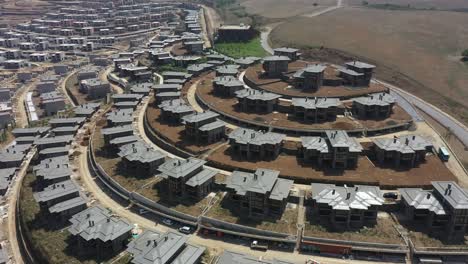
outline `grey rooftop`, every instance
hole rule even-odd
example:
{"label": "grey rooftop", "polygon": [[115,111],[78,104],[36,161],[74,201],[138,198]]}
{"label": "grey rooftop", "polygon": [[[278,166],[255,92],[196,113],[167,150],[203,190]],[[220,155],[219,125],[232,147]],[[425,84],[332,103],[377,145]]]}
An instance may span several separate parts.
{"label": "grey rooftop", "polygon": [[61,136],[51,137],[41,138],[37,139],[34,143],[36,145],[46,145],[56,143],[69,143],[73,140],[73,136],[71,135],[65,135]]}
{"label": "grey rooftop", "polygon": [[49,208],[49,212],[52,213],[59,213],[76,207],[84,205],[87,203],[87,200],[81,196],[79,196],[68,200],[64,201],[56,204],[50,207]]}
{"label": "grey rooftop", "polygon": [[234,171],[231,176],[227,178],[226,183],[226,187],[232,189],[239,195],[246,195],[247,192],[252,192],[256,193],[265,194],[270,193],[269,199],[282,200],[288,197],[290,189],[293,184],[293,180],[279,179],[278,177],[280,172],[278,171],[266,169],[257,169],[254,173],[250,173],[238,171]]}
{"label": "grey rooftop", "polygon": [[215,118],[219,116],[219,114],[211,111],[205,111],[203,112],[196,112],[192,114],[182,117],[182,119],[184,122],[191,123],[195,123],[210,119]]}
{"label": "grey rooftop", "polygon": [[400,188],[398,190],[401,196],[402,200],[406,201],[407,204],[415,209],[420,210],[428,210],[435,213],[437,215],[445,215],[446,213],[443,206],[437,197],[433,193],[433,191],[429,190],[424,190],[420,188]]}
{"label": "grey rooftop", "polygon": [[49,121],[49,125],[60,124],[80,124],[84,123],[86,119],[83,117],[75,117],[71,118],[58,118],[50,119]]}
{"label": "grey rooftop", "polygon": [[177,113],[189,113],[194,112],[194,110],[192,106],[186,104],[184,100],[180,99],[175,99],[173,100],[167,100],[162,102],[158,107],[162,109],[162,110],[166,112]]}
{"label": "grey rooftop", "polygon": [[126,159],[130,161],[137,161],[143,163],[150,163],[159,160],[164,159],[165,155],[161,152],[153,149],[153,147],[142,141],[139,141],[121,146],[118,155],[121,157]]}
{"label": "grey rooftop", "polygon": [[346,66],[350,66],[363,69],[372,69],[376,67],[375,65],[374,65],[359,61],[350,61],[345,63]]}
{"label": "grey rooftop", "polygon": [[325,138],[320,137],[303,136],[301,139],[302,147],[308,150],[315,150],[321,153],[329,153],[330,151],[329,147]]}
{"label": "grey rooftop", "polygon": [[427,139],[422,137],[418,135],[408,135],[404,136],[390,138],[379,138],[373,139],[374,144],[379,148],[388,151],[396,151],[402,153],[413,153],[416,151],[422,151],[432,147],[432,143],[427,140]]}
{"label": "grey rooftop", "polygon": [[333,148],[345,148],[343,147],[349,148],[349,152],[361,152],[363,148],[357,140],[357,139],[353,137],[349,137],[347,133],[345,131],[341,130],[327,130],[326,133],[328,139],[330,143]]}
{"label": "grey rooftop", "polygon": [[[136,239],[130,242],[126,251],[133,255],[132,263],[137,264],[155,264],[178,263],[172,260],[180,254],[181,250],[185,247],[188,239],[185,235],[171,231],[163,234],[155,231],[146,230]],[[182,262],[185,264],[190,264],[194,262]],[[198,248],[204,251],[203,247]]]}
{"label": "grey rooftop", "polygon": [[199,128],[200,131],[210,131],[219,128],[223,127],[227,124],[223,121],[218,119],[213,122],[208,123],[200,127]]}
{"label": "grey rooftop", "polygon": [[177,90],[177,91],[181,90],[182,86],[179,84],[159,84],[154,86],[153,85],[153,90],[154,89],[158,91],[173,90]]}
{"label": "grey rooftop", "polygon": [[359,104],[371,106],[375,105],[380,106],[387,106],[395,103],[396,102],[396,98],[389,94],[384,92],[385,93],[381,93],[371,94],[367,96],[362,97],[358,97],[354,99],[353,98],[353,102],[359,103]]}
{"label": "grey rooftop", "polygon": [[340,99],[336,98],[320,98],[314,97],[316,98],[292,98],[292,105],[296,107],[302,107],[306,109],[326,109],[332,107],[337,107],[341,105]]}
{"label": "grey rooftop", "polygon": [[126,144],[138,141],[140,137],[133,135],[130,136],[118,137],[111,140],[110,141],[109,143],[113,145],[115,144],[116,145]]}
{"label": "grey rooftop", "polygon": [[290,61],[289,57],[285,56],[266,56],[268,57],[264,57],[263,60],[265,62],[284,61],[290,62],[288,61]]}
{"label": "grey rooftop", "polygon": [[299,51],[298,49],[286,47],[282,47],[274,49],[274,51],[282,52],[287,53],[294,53]]}
{"label": "grey rooftop", "polygon": [[34,197],[37,202],[45,202],[53,200],[57,198],[62,197],[76,192],[80,192],[78,186],[74,182],[70,180],[67,180],[62,182],[53,184],[46,187],[43,191],[34,193]]}
{"label": "grey rooftop", "polygon": [[227,75],[229,76],[218,76],[213,79],[213,81],[215,84],[227,87],[244,87],[244,84],[236,78],[233,76]]}
{"label": "grey rooftop", "polygon": [[128,99],[138,101],[139,99],[140,101],[143,96],[139,94],[113,94],[112,97],[113,100],[118,99]]}
{"label": "grey rooftop", "polygon": [[281,95],[280,95],[273,93],[252,89],[243,89],[235,92],[237,98],[246,98],[252,100],[259,100],[266,101],[275,100],[281,98]]}
{"label": "grey rooftop", "polygon": [[17,128],[13,129],[12,133],[16,137],[24,135],[35,135],[42,134],[46,132],[51,128],[49,127],[34,127],[32,128]]}
{"label": "grey rooftop", "polygon": [[124,126],[118,126],[114,127],[106,128],[101,129],[101,133],[104,135],[109,135],[122,133],[127,132],[133,132],[133,128],[132,125],[126,125]]}
{"label": "grey rooftop", "polygon": [[268,132],[256,131],[251,129],[241,128],[237,128],[228,135],[229,139],[234,141],[239,144],[243,144],[262,145],[269,144],[274,145],[279,144],[283,141],[286,136],[282,134],[272,132]]}
{"label": "grey rooftop", "polygon": [[315,65],[310,65],[304,68],[297,71],[293,74],[293,77],[298,78],[303,77],[304,73],[323,73],[327,66],[319,64],[313,64]]}
{"label": "grey rooftop", "polygon": [[384,200],[379,187],[375,186],[356,185],[355,187],[339,186],[331,184],[311,183],[313,199],[320,204],[326,204],[335,210],[350,210],[355,209],[366,210],[373,206],[379,206],[383,204]]}
{"label": "grey rooftop", "polygon": [[73,235],[79,235],[86,241],[98,239],[104,242],[111,241],[131,231],[133,227],[130,223],[123,219],[115,217],[109,210],[99,206],[93,206],[75,215],[70,219],[71,225],[68,230]]}
{"label": "grey rooftop", "polygon": [[173,159],[166,160],[166,162],[159,166],[158,170],[160,171],[163,178],[168,178],[170,177],[175,178],[179,178],[184,177],[203,166],[206,162],[206,161],[191,157],[185,160]]}
{"label": "grey rooftop", "polygon": [[453,209],[457,210],[458,209],[468,210],[468,195],[465,190],[461,188],[458,184],[452,181],[433,181],[431,183],[434,188],[434,190],[438,193],[441,198],[442,196],[444,200],[443,204],[447,205]]}

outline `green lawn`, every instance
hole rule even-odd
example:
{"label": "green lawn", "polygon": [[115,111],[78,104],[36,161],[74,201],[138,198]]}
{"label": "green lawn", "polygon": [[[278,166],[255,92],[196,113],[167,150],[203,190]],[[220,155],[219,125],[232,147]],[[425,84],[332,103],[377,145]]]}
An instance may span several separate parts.
{"label": "green lawn", "polygon": [[248,42],[230,43],[216,43],[214,49],[218,52],[237,59],[238,58],[250,56],[263,57],[267,55],[266,51],[262,48],[259,37],[253,39]]}

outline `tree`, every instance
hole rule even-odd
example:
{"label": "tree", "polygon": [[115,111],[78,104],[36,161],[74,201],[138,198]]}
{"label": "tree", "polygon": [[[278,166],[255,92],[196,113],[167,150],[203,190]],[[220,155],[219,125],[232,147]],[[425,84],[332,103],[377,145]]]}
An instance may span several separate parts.
{"label": "tree", "polygon": [[466,49],[460,54],[464,57],[467,58],[468,56],[468,49]]}

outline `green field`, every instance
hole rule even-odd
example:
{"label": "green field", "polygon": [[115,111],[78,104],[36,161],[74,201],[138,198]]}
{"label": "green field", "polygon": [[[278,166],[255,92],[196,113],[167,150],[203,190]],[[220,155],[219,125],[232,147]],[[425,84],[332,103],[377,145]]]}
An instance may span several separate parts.
{"label": "green field", "polygon": [[248,42],[228,43],[216,43],[214,49],[218,52],[236,59],[238,58],[245,57],[249,56],[262,57],[266,56],[267,54],[261,45],[259,37],[253,39]]}

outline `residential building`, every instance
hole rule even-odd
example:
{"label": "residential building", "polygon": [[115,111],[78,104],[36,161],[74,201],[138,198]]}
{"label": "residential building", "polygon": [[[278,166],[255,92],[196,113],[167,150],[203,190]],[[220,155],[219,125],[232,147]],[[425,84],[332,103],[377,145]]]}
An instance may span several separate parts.
{"label": "residential building", "polygon": [[292,79],[293,86],[298,89],[301,89],[305,91],[316,92],[323,84],[324,74],[326,66],[318,64],[309,65],[293,74]]}
{"label": "residential building", "polygon": [[357,185],[353,187],[341,186],[331,184],[311,183],[312,193],[311,218],[323,225],[330,227],[335,230],[341,231],[353,229],[359,229],[365,226],[374,226],[377,222],[377,215],[379,208],[383,205],[384,201],[383,195],[379,187],[373,186]]}
{"label": "residential building", "polygon": [[215,77],[213,81],[213,90],[216,95],[226,97],[234,97],[236,94],[236,92],[244,89],[244,84],[235,77],[233,76],[218,76],[220,77]]}
{"label": "residential building", "polygon": [[291,111],[295,118],[300,121],[307,122],[318,123],[323,122],[332,121],[336,120],[336,117],[339,112],[339,107],[342,105],[339,99],[335,98],[316,98],[292,98],[291,105]]}
{"label": "residential building", "polygon": [[72,127],[77,126],[81,127],[84,123],[86,120],[86,118],[82,117],[72,117],[70,118],[56,118],[50,119],[48,123],[52,128],[63,127]]}
{"label": "residential building", "polygon": [[101,134],[103,135],[104,139],[105,145],[109,145],[111,140],[115,138],[117,138],[125,136],[129,136],[133,135],[133,129],[132,125],[126,125],[122,126],[118,126],[107,128],[105,128],[101,129]]}
{"label": "residential building", "polygon": [[133,122],[133,114],[134,110],[132,109],[117,109],[112,111],[111,111],[106,114],[107,126],[110,127],[118,126],[131,125]]}
{"label": "residential building", "polygon": [[217,118],[220,115],[211,111],[205,111],[200,113],[196,112],[192,114],[183,116],[182,120],[185,124],[185,135],[189,138],[194,139],[198,143],[206,143],[210,144],[218,141],[225,137],[225,123]]}
{"label": "residential building", "polygon": [[467,191],[461,188],[457,183],[449,181],[435,181],[431,183],[434,189],[430,190],[424,190],[420,188],[403,188],[398,190],[401,196],[401,205],[402,211],[408,220],[417,225],[424,227],[429,234],[447,241],[448,242],[455,242],[464,241],[464,237],[467,229],[468,221],[468,196]]}
{"label": "residential building", "polygon": [[161,109],[161,113],[162,119],[169,122],[180,123],[182,119],[183,116],[189,115],[195,112],[193,108],[189,105],[187,105],[185,101],[182,99],[175,99],[173,100],[168,100],[164,101],[160,104],[157,106]]}
{"label": "residential building", "polygon": [[215,72],[217,77],[224,76],[231,76],[236,77],[238,73],[238,70],[239,66],[234,64],[229,64],[231,65],[224,65],[216,67]]}
{"label": "residential building", "polygon": [[70,145],[74,138],[72,135],[63,135],[65,136],[60,136],[41,138],[37,139],[34,143],[39,151],[43,149],[55,147],[62,147],[68,145]]}
{"label": "residential building", "polygon": [[372,140],[374,144],[373,148],[377,160],[380,165],[383,165],[388,163],[393,164],[394,167],[398,168],[403,165],[403,166],[414,167],[418,164],[425,161],[426,154],[431,152],[433,147],[432,143],[426,139],[418,135],[405,135],[407,136],[394,137],[393,139],[389,138],[377,138]]}
{"label": "residential building", "polygon": [[353,61],[345,63],[345,69],[339,69],[339,76],[344,79],[345,84],[353,86],[369,86],[375,66],[373,65],[358,61]]}
{"label": "residential building", "polygon": [[326,132],[327,138],[319,137],[301,137],[302,147],[300,152],[304,161],[307,162],[316,162],[320,168],[326,163],[331,167],[335,169],[340,169],[353,168],[357,166],[359,156],[363,149],[359,142],[355,138],[349,137],[345,131],[337,130],[331,130]]}
{"label": "residential building", "polygon": [[244,159],[250,160],[254,159],[267,160],[272,160],[276,159],[282,149],[283,141],[286,136],[285,135],[271,132],[256,131],[254,130],[243,128],[237,128],[228,135],[229,141],[233,154],[238,156]]}
{"label": "residential building", "polygon": [[204,247],[187,244],[187,237],[179,233],[171,231],[164,233],[159,233],[154,231],[146,230],[134,240],[129,243],[126,251],[130,253],[132,257],[131,263],[136,264],[168,264],[172,263],[176,264],[195,264],[199,263],[201,258],[204,253],[205,249]]}
{"label": "residential building", "polygon": [[280,217],[285,209],[290,190],[293,184],[292,180],[283,179],[279,178],[279,171],[258,168],[254,173],[250,173],[239,171],[234,171],[231,176],[227,178],[225,184],[228,191],[227,199],[230,199],[233,204],[234,202],[234,207],[239,209],[241,214],[245,212],[247,217],[265,218],[269,216]]}
{"label": "residential building", "polygon": [[265,71],[265,75],[269,77],[281,77],[283,73],[284,73],[288,71],[288,65],[290,61],[289,57],[283,56],[270,56],[263,58],[263,70]]}
{"label": "residential building", "polygon": [[194,158],[189,158],[185,160],[173,159],[168,160],[157,169],[161,172],[160,176],[164,178],[167,187],[169,199],[174,200],[179,200],[185,202],[191,202],[190,198],[198,201],[202,199],[211,192],[211,190],[216,172],[212,170],[203,168],[206,161]]}
{"label": "residential building", "polygon": [[154,175],[159,167],[165,160],[165,155],[159,151],[155,150],[151,146],[147,144],[142,141],[135,142],[124,145],[119,148],[119,152],[117,153],[122,159],[123,164],[125,169],[131,171],[136,171],[149,175]]}
{"label": "residential building", "polygon": [[392,114],[393,106],[395,105],[396,101],[395,97],[394,97],[388,93],[380,93],[376,94],[371,94],[367,96],[363,97],[358,97],[353,99],[352,111],[358,118],[363,119],[383,119],[387,118]]}
{"label": "residential building", "polygon": [[278,103],[278,101],[281,96],[277,94],[267,92],[253,89],[244,89],[236,92],[235,93],[238,100],[238,106],[241,111],[249,112],[264,113],[272,113]]}
{"label": "residential building", "polygon": [[80,196],[79,192],[79,188],[76,183],[71,180],[67,180],[61,182],[52,184],[43,189],[42,191],[36,192],[33,194],[35,199],[39,204],[42,209],[47,209],[54,205],[67,200]]}
{"label": "residential building", "polygon": [[90,79],[86,79],[81,81],[80,84],[80,92],[87,94],[89,98],[93,100],[103,98],[105,98],[110,91],[110,83],[106,81],[105,82],[100,80],[101,79],[94,78]]}
{"label": "residential building", "polygon": [[277,48],[273,50],[275,56],[284,56],[288,57],[291,61],[295,61],[299,59],[300,59],[301,54],[300,54],[298,49],[286,47],[280,47],[282,48]]}
{"label": "residential building", "polygon": [[257,33],[253,28],[251,25],[239,24],[241,25],[223,25],[218,28],[217,35],[217,41],[220,42],[244,42],[254,38],[257,34]]}
{"label": "residential building", "polygon": [[123,249],[124,246],[131,235],[131,230],[135,227],[127,221],[117,217],[108,209],[98,206],[93,206],[75,215],[70,219],[71,225],[68,230],[76,240],[77,244],[77,249],[80,254],[88,253],[92,256],[99,256],[103,254],[115,253]]}

